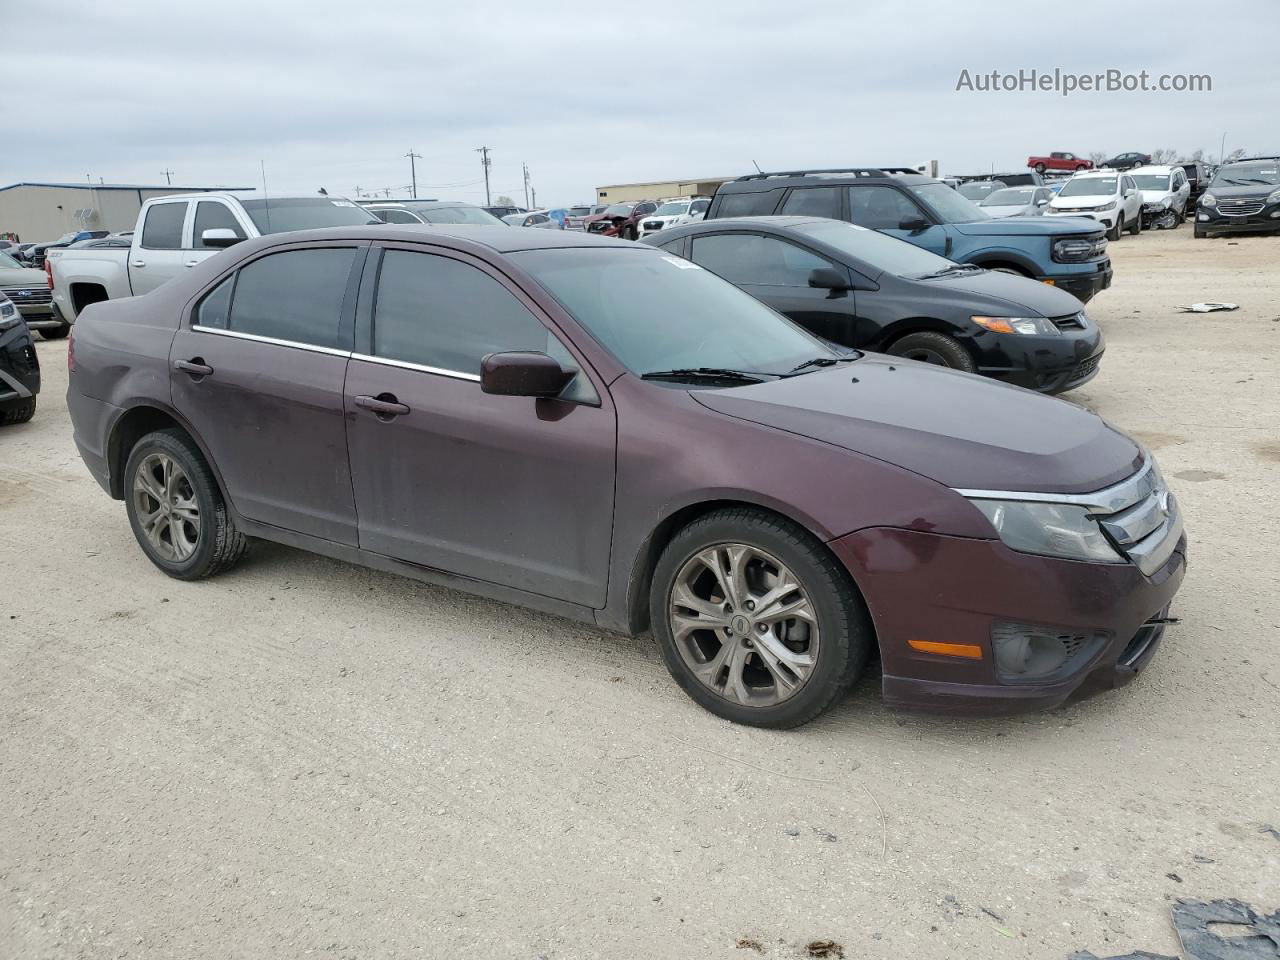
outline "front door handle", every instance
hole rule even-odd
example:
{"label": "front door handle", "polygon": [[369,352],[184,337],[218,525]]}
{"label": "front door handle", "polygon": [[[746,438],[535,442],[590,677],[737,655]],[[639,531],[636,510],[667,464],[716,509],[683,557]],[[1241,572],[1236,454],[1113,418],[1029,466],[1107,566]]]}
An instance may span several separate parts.
{"label": "front door handle", "polygon": [[142,260],[135,260],[131,262],[131,266],[137,268],[142,268],[146,266],[146,262]]}
{"label": "front door handle", "polygon": [[212,375],[214,371],[212,367],[202,362],[201,358],[196,357],[192,360],[176,360],[173,365],[176,370],[186,373],[194,377],[203,377]]}
{"label": "front door handle", "polygon": [[191,268],[197,266],[201,261],[197,260],[189,260],[184,263],[184,267]]}
{"label": "front door handle", "polygon": [[359,395],[354,398],[355,405],[374,413],[381,419],[390,419],[396,416],[405,415],[410,412],[410,407],[398,401],[394,394],[384,393],[376,397],[365,395]]}

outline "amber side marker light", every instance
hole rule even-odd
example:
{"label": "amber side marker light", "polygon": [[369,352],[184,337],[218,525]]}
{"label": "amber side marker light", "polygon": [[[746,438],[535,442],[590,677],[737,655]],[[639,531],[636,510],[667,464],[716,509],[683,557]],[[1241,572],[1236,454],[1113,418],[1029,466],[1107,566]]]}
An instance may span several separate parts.
{"label": "amber side marker light", "polygon": [[1040,281],[1044,284],[1050,286],[1056,286],[1056,281],[1051,279],[1047,279]]}
{"label": "amber side marker light", "polygon": [[925,653],[979,660],[983,658],[983,652],[981,646],[974,644],[967,644],[938,642],[909,639],[908,644],[913,649]]}

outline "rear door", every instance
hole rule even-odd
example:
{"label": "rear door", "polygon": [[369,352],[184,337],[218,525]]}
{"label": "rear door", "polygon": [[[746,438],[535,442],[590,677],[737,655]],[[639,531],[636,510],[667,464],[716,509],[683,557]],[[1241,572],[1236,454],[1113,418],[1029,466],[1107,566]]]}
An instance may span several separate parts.
{"label": "rear door", "polygon": [[183,264],[186,253],[183,242],[189,205],[187,200],[155,202],[147,208],[140,234],[136,238],[130,252],[128,275],[133,295],[146,294],[183,272]]}
{"label": "rear door", "polygon": [[[548,325],[550,319],[519,288],[482,261],[457,252],[388,245],[372,253],[361,295],[357,344],[346,379],[347,438],[363,549],[460,575],[592,607],[604,604],[612,528],[617,419],[606,389]],[[580,372],[561,399],[540,399],[483,394],[479,384],[480,362],[486,354],[514,350],[545,351]],[[369,409],[370,399],[403,405],[402,412],[389,414]]]}
{"label": "rear door", "polygon": [[736,285],[820,337],[845,346],[857,346],[864,341],[859,338],[854,291],[835,291],[810,287],[807,280],[814,269],[831,267],[848,277],[848,269],[801,246],[779,238],[748,231],[734,231],[692,237],[690,259]]}
{"label": "rear door", "polygon": [[291,531],[351,545],[357,543],[356,522],[343,416],[343,383],[351,348],[355,295],[366,245],[336,243],[326,246],[270,248],[207,291],[177,333],[171,348],[172,402],[205,443],[234,507],[245,517]]}

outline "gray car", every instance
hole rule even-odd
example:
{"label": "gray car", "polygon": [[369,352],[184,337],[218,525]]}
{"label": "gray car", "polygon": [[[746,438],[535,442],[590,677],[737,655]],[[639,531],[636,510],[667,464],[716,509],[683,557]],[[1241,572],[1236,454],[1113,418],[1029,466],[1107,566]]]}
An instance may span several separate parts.
{"label": "gray car", "polygon": [[550,229],[565,229],[562,224],[548,215],[546,210],[512,214],[502,217],[501,221],[511,226]]}
{"label": "gray car", "polygon": [[1048,187],[1019,186],[1002,188],[990,193],[977,204],[992,218],[1002,218],[1018,216],[1041,216],[1054,195]]}
{"label": "gray car", "polygon": [[361,205],[382,222],[396,224],[451,224],[498,225],[502,222],[483,208],[468,202],[406,199],[400,200],[368,201]]}

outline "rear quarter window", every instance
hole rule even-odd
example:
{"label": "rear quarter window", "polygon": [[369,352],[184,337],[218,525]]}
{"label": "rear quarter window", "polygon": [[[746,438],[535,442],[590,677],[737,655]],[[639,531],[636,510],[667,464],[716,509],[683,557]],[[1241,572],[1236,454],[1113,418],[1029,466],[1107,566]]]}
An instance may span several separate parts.
{"label": "rear quarter window", "polygon": [[783,188],[777,188],[772,190],[746,193],[730,193],[722,196],[716,212],[716,217],[735,217],[769,215],[775,211],[783,193]]}

